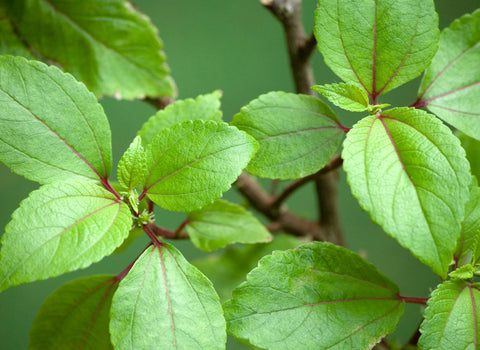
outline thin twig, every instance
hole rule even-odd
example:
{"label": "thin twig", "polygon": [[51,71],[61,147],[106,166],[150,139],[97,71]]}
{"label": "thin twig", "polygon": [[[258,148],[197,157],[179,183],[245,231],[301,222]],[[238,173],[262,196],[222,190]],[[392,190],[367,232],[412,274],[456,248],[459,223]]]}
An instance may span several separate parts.
{"label": "thin twig", "polygon": [[303,178],[296,180],[286,187],[274,201],[272,204],[272,208],[279,208],[286,199],[297,190],[304,185],[313,180],[314,180],[320,176],[338,168],[343,164],[343,160],[339,155],[330,161],[326,166],[319,171],[313,174],[307,176]]}
{"label": "thin twig", "polygon": [[174,231],[158,226],[153,223],[149,223],[144,226],[147,226],[156,236],[161,237],[168,239],[185,239],[189,238],[188,234],[184,231],[180,231],[178,234]]}
{"label": "thin twig", "polygon": [[174,99],[170,97],[157,97],[155,98],[147,97],[143,99],[143,100],[148,103],[155,107],[155,108],[159,110],[163,109],[167,106],[174,103]]}
{"label": "thin twig", "polygon": [[311,222],[303,219],[283,208],[279,209],[272,208],[272,204],[275,200],[275,198],[267,193],[255,180],[255,179],[245,172],[240,175],[235,184],[237,189],[249,202],[255,209],[264,215],[273,222],[275,222],[275,230],[283,229],[286,232],[296,236],[309,238],[322,241],[325,240],[324,232],[320,226],[315,222]]}

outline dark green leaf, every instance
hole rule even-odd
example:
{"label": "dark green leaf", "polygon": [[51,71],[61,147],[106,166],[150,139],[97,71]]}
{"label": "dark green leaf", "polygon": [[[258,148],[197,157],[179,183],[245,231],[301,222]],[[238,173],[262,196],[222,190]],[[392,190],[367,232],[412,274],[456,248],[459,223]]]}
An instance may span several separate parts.
{"label": "dark green leaf", "polygon": [[128,274],[121,282],[113,298],[111,313],[110,331],[115,349],[224,349],[226,340],[225,324],[219,299],[210,281],[192,265],[188,263],[180,253],[171,245],[165,243],[158,247],[150,246],[136,262]]}
{"label": "dark green leaf", "polygon": [[442,32],[439,44],[439,49],[430,66],[426,72],[419,91],[419,105],[424,106],[447,122],[470,136],[480,140],[480,125],[478,121],[480,114],[480,101],[478,97],[480,93],[480,67],[478,63],[480,59],[480,9],[471,14],[467,14],[456,20]]}
{"label": "dark green leaf", "polygon": [[424,319],[420,330],[422,334],[419,340],[419,346],[425,350],[448,350],[457,349],[474,350],[478,348],[478,343],[480,324],[480,292],[478,284],[472,284],[458,280],[444,282],[436,289],[427,303],[427,307],[424,313]]}
{"label": "dark green leaf", "polygon": [[290,235],[282,234],[276,234],[272,242],[262,244],[248,245],[239,245],[228,247],[225,251],[220,254],[211,254],[200,260],[193,262],[213,283],[222,301],[224,301],[231,298],[231,293],[235,287],[245,280],[247,273],[254,268],[262,257],[269,254],[275,250],[285,250],[297,247],[304,242]]}
{"label": "dark green leaf", "polygon": [[45,183],[61,180],[75,176],[98,180],[109,176],[111,169],[111,135],[108,122],[101,106],[90,92],[70,75],[63,73],[56,67],[48,67],[40,62],[28,61],[19,57],[2,56],[0,60],[0,161],[9,167],[16,173],[38,182]]}
{"label": "dark green leaf", "polygon": [[110,340],[109,325],[109,314],[112,298],[117,286],[113,276],[93,276],[74,280],[64,285],[48,297],[40,309],[31,329],[29,349],[34,350],[60,349],[65,350],[75,349],[90,350],[114,350]]}
{"label": "dark green leaf", "polygon": [[1,0],[0,3],[0,54],[4,55],[8,54],[18,56],[23,56],[30,59],[35,59],[34,55],[27,46],[17,34],[8,15],[8,4],[9,0]]}
{"label": "dark green leaf", "polygon": [[462,223],[462,227],[461,234],[458,240],[457,247],[455,254],[455,260],[461,265],[471,264],[475,265],[480,262],[480,188],[477,186],[472,186],[469,199],[465,206],[465,217]]}
{"label": "dark green leaf", "polygon": [[169,105],[164,109],[159,111],[146,122],[138,133],[141,136],[145,146],[161,131],[174,125],[185,121],[198,119],[205,120],[211,120],[219,122],[222,120],[222,113],[220,110],[220,99],[223,94],[219,91],[214,91],[212,94],[200,95],[194,99],[177,100],[174,104]]}
{"label": "dark green leaf", "polygon": [[464,151],[461,147],[459,141],[441,121],[426,112],[409,108],[397,108],[386,111],[380,116],[370,116],[358,122],[348,134],[342,155],[345,161],[344,166],[353,195],[359,200],[361,207],[369,212],[373,220],[382,226],[385,232],[397,239],[401,245],[407,248],[424,263],[429,266],[440,276],[445,277],[455,249],[455,243],[460,234],[460,227],[464,214],[464,205],[468,198],[471,178]]}
{"label": "dark green leaf", "polygon": [[472,174],[476,177],[477,181],[480,179],[480,142],[464,134],[457,131],[456,134],[461,141],[462,147],[465,149],[467,158],[470,164]]}
{"label": "dark green leaf", "polygon": [[348,83],[360,84],[373,97],[387,92],[407,82],[420,75],[429,64],[437,49],[437,44],[439,36],[438,23],[438,17],[435,11],[433,0],[354,0],[340,0],[336,1],[319,1],[319,6],[315,13],[316,25],[314,31],[318,43],[318,47],[323,56],[326,63],[338,76]]}
{"label": "dark green leaf", "polygon": [[157,31],[146,16],[140,13],[129,3],[123,0],[90,0],[74,1],[52,0],[17,0],[11,2],[11,13],[15,24],[23,38],[41,55],[56,63],[82,81],[98,96],[105,94],[125,99],[161,96],[170,96],[174,94],[173,84],[168,76],[168,69],[164,63],[165,57],[161,50],[162,45],[157,35]]}
{"label": "dark green leaf", "polygon": [[315,242],[303,246],[297,249],[284,252],[275,252],[261,260],[258,267],[249,273],[245,282],[233,292],[233,299],[224,304],[228,331],[236,337],[248,339],[253,345],[268,349],[369,349],[383,337],[394,331],[404,310],[404,303],[398,296],[398,287],[384,276],[373,266],[357,255],[341,247],[328,243]]}
{"label": "dark green leaf", "polygon": [[200,249],[207,251],[212,251],[233,243],[258,243],[271,241],[272,237],[263,225],[249,212],[244,208],[235,204],[220,200],[215,201],[215,202],[189,214],[186,229],[193,243]]}
{"label": "dark green leaf", "polygon": [[237,178],[248,163],[258,147],[254,139],[245,133],[224,123],[218,123],[211,121],[194,120],[175,125],[171,128],[162,130],[149,144],[147,150],[147,166],[148,172],[145,184],[145,192],[152,201],[166,209],[174,211],[192,211],[212,202],[223,194]]}
{"label": "dark green leaf", "polygon": [[119,183],[127,189],[132,189],[142,183],[146,174],[146,154],[142,146],[142,142],[141,137],[137,136],[131,144],[120,160],[117,169],[117,178]]}
{"label": "dark green leaf", "polygon": [[260,149],[246,169],[253,174],[262,177],[284,179],[300,178],[318,171],[329,161],[336,151],[342,139],[345,129],[338,121],[335,115],[327,105],[317,98],[311,96],[280,92],[272,92],[261,96],[243,108],[240,113],[234,116],[233,125],[253,136],[260,143]]}
{"label": "dark green leaf", "polygon": [[367,110],[369,105],[369,100],[366,91],[356,85],[350,84],[341,83],[337,84],[330,84],[313,86],[312,89],[318,92],[338,107],[351,111],[361,112]]}
{"label": "dark green leaf", "polygon": [[88,266],[113,252],[127,236],[132,224],[130,211],[127,205],[117,199],[114,195],[93,183],[76,181],[78,182],[59,182],[43,186],[30,195],[13,214],[13,219],[7,226],[1,241],[2,245],[0,252],[0,291],[19,284],[45,279]]}

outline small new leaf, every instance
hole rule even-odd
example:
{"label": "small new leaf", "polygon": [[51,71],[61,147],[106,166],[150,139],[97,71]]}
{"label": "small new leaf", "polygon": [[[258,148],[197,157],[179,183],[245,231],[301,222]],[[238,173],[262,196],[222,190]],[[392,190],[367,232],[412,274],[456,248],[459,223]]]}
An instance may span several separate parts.
{"label": "small new leaf", "polygon": [[474,266],[470,264],[469,264],[462,266],[449,273],[450,278],[466,280],[472,279],[474,275],[476,270]]}
{"label": "small new leaf", "polygon": [[314,242],[283,253],[278,251],[260,260],[258,267],[248,274],[247,281],[234,290],[232,299],[223,304],[229,333],[236,337],[249,340],[253,345],[267,349],[370,349],[384,336],[394,331],[404,311],[404,303],[398,296],[398,287],[383,275],[372,265],[357,255],[344,248],[328,243]]}
{"label": "small new leaf", "polygon": [[112,162],[111,149],[111,134],[109,124],[101,106],[84,85],[78,82],[69,74],[64,73],[56,67],[18,57],[2,56],[0,62],[0,161],[20,175],[43,184],[75,177],[98,180],[106,177],[110,174]]}
{"label": "small new leaf", "polygon": [[480,101],[478,97],[480,93],[480,67],[477,63],[480,58],[480,9],[471,14],[467,14],[456,20],[442,32],[437,53],[425,74],[419,90],[419,98],[417,102],[418,106],[425,106],[439,117],[471,137],[480,140],[480,125],[478,121],[480,114]]}
{"label": "small new leaf", "polygon": [[346,110],[357,112],[367,111],[369,104],[369,99],[365,90],[356,85],[343,83],[336,84],[318,85],[312,87],[312,89],[316,91],[322,95],[335,105]]}
{"label": "small new leaf", "polygon": [[222,93],[217,90],[210,94],[200,95],[194,99],[177,100],[176,102],[159,111],[146,122],[138,133],[141,136],[145,146],[149,144],[152,139],[162,130],[173,126],[184,121],[200,119],[201,120],[212,120],[218,122],[222,121],[222,113],[220,109],[220,100]]}
{"label": "small new leaf", "polygon": [[253,136],[260,144],[259,150],[246,169],[254,175],[274,179],[291,179],[300,178],[312,174],[324,167],[337,150],[345,130],[329,107],[319,99],[311,96],[281,92],[271,92],[260,97],[241,109],[240,113],[234,116],[232,124]]}
{"label": "small new leaf", "polygon": [[31,329],[29,349],[34,350],[56,349],[113,350],[109,332],[109,314],[112,298],[117,286],[114,276],[93,276],[75,280],[67,283],[50,295],[40,309]]}
{"label": "small new leaf", "polygon": [[420,330],[421,334],[419,341],[420,348],[426,350],[440,350],[463,349],[473,350],[477,349],[479,345],[478,340],[480,336],[479,332],[480,326],[480,285],[474,284],[459,280],[451,280],[443,283],[433,292],[427,303],[427,307],[424,313],[424,321],[422,322]]}
{"label": "small new leaf", "polygon": [[359,200],[361,207],[369,212],[373,220],[382,226],[386,233],[397,239],[401,245],[407,248],[425,264],[431,267],[435,273],[445,278],[455,250],[455,243],[460,235],[461,225],[464,214],[464,205],[468,199],[471,177],[467,160],[458,140],[446,126],[433,116],[423,111],[410,108],[394,108],[376,116],[369,116],[358,122],[348,134],[344,144],[343,154],[344,166],[353,195]]}
{"label": "small new leaf", "polygon": [[117,179],[119,184],[130,190],[143,183],[146,172],[146,154],[142,146],[142,141],[140,136],[137,136],[123,155],[118,164],[117,171]]}
{"label": "small new leaf", "polygon": [[257,149],[258,145],[252,137],[234,127],[211,121],[194,120],[177,124],[171,128],[162,130],[150,143],[147,148],[147,174],[143,192],[154,202],[167,210],[187,212],[198,209],[221,197],[224,192],[228,190],[246,166]]}
{"label": "small new leaf", "polygon": [[33,192],[29,196],[12,215],[12,220],[7,226],[1,240],[2,246],[0,253],[0,291],[19,284],[45,279],[78,269],[84,268],[110,254],[119,246],[128,235],[132,222],[130,211],[127,205],[120,201],[111,193],[93,183],[76,181],[74,182],[58,182],[44,186]]}
{"label": "small new leaf", "polygon": [[118,289],[113,298],[111,310],[110,332],[112,336],[112,341],[116,350],[134,349],[225,349],[226,336],[224,319],[219,299],[210,281],[196,268],[187,262],[183,256],[171,245],[165,243],[158,246],[150,246],[135,263],[133,267],[119,285]]}
{"label": "small new leaf", "polygon": [[218,200],[213,203],[204,207],[197,211],[190,213],[188,217],[189,222],[185,227],[192,242],[200,249],[207,251],[212,251],[233,243],[259,243],[271,241],[272,237],[262,224],[249,212],[244,208],[238,205],[221,200]]}

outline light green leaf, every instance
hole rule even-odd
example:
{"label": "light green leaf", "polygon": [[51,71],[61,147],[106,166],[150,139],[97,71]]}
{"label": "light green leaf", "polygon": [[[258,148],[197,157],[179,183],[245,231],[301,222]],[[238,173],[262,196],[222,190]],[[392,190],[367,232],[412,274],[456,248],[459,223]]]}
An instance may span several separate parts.
{"label": "light green leaf", "polygon": [[478,343],[480,324],[480,292],[478,284],[472,284],[458,280],[451,280],[443,283],[433,292],[431,297],[427,303],[427,307],[424,313],[424,320],[421,325],[421,336],[419,340],[419,346],[425,350],[446,350],[457,349],[474,350],[478,348]]}
{"label": "light green leaf", "polygon": [[136,262],[128,274],[121,282],[113,298],[111,313],[110,331],[112,336],[112,341],[116,350],[129,349],[141,350],[146,349],[225,349],[226,336],[225,329],[225,322],[218,297],[210,281],[192,265],[171,245],[165,243],[158,247],[150,246]]}
{"label": "light green leaf", "polygon": [[27,46],[25,42],[17,35],[7,12],[9,0],[0,0],[0,54],[2,55],[11,54],[9,55],[22,56],[31,59],[35,59],[34,55]]}
{"label": "light green leaf", "polygon": [[110,173],[112,160],[111,151],[111,134],[109,124],[101,106],[90,92],[70,75],[63,73],[56,67],[48,67],[40,62],[28,61],[20,57],[2,56],[0,60],[0,161],[17,173],[31,180],[46,183],[62,180],[76,176],[97,180],[108,177]]}
{"label": "light green leaf", "polygon": [[109,326],[109,314],[112,298],[117,286],[114,276],[93,276],[75,280],[67,283],[50,295],[40,309],[31,329],[29,350],[59,349],[66,350],[72,349],[95,350],[113,349],[110,339]]}
{"label": "light green leaf", "polygon": [[232,124],[253,136],[260,144],[259,150],[246,169],[251,173],[263,177],[275,179],[292,179],[304,177],[317,171],[327,164],[338,148],[345,130],[329,107],[317,98],[311,96],[280,92],[271,92],[260,97],[241,109],[240,113],[234,116]]}
{"label": "light green leaf", "polygon": [[455,254],[455,260],[461,265],[471,264],[475,265],[480,262],[480,187],[476,186],[472,186],[470,193],[470,197],[465,206],[465,217],[462,223],[461,235],[459,237]]}
{"label": "light green leaf", "polygon": [[133,141],[118,163],[117,174],[118,182],[127,189],[132,189],[142,183],[146,174],[146,154],[142,146],[142,142],[141,137],[137,136]]}
{"label": "light green leaf", "polygon": [[215,253],[207,255],[206,257],[195,261],[194,264],[212,281],[215,288],[220,297],[220,300],[224,301],[231,298],[231,293],[240,283],[244,281],[248,272],[254,268],[262,257],[269,254],[275,250],[285,250],[297,247],[304,242],[293,236],[285,234],[276,234],[272,242],[252,245],[237,245],[228,247],[221,253]]}
{"label": "light green leaf", "polygon": [[171,128],[162,130],[151,142],[147,148],[147,164],[148,174],[146,178],[144,193],[154,202],[164,208],[173,211],[192,211],[212,202],[223,194],[237,178],[245,167],[257,149],[256,141],[245,133],[224,123],[218,123],[211,121],[194,120],[175,125]]}
{"label": "light green leaf", "polygon": [[470,136],[480,140],[480,125],[478,121],[480,114],[480,67],[478,63],[480,59],[480,9],[471,14],[467,14],[456,20],[442,32],[439,44],[439,49],[430,66],[427,70],[421,84],[419,91],[419,98],[416,104],[419,108],[426,106],[429,110],[453,126]]}
{"label": "light green leaf", "polygon": [[480,142],[464,134],[457,131],[456,134],[461,141],[462,147],[465,149],[467,158],[470,164],[472,174],[475,176],[477,180],[480,179]]}
{"label": "light green leaf", "polygon": [[159,111],[146,122],[138,133],[141,136],[145,146],[161,131],[174,125],[185,121],[198,119],[205,120],[211,120],[219,122],[222,120],[222,113],[220,110],[220,100],[222,93],[217,90],[210,94],[200,95],[194,99],[177,100],[176,102]]}
{"label": "light green leaf", "polygon": [[324,58],[325,62],[332,70],[338,76],[348,83],[360,84],[374,98],[379,95],[387,92],[419,76],[429,64],[437,49],[437,44],[439,36],[438,23],[438,17],[435,11],[433,0],[354,0],[339,0],[337,1],[319,1],[319,6],[315,13],[315,25],[314,32],[317,39],[318,47]]}
{"label": "light green leaf", "polygon": [[203,250],[210,251],[218,249],[233,243],[260,243],[269,241],[273,238],[263,225],[249,212],[244,208],[238,205],[221,200],[218,200],[213,203],[204,207],[197,211],[190,213],[188,217],[188,223],[185,227],[194,245]]}
{"label": "light green leaf", "polygon": [[173,84],[168,75],[168,69],[164,63],[165,57],[162,51],[162,45],[157,35],[157,30],[146,16],[140,13],[129,3],[123,0],[92,0],[74,1],[52,0],[18,0],[11,3],[10,7],[13,21],[21,35],[33,48],[43,56],[56,63],[82,81],[98,96],[108,95],[126,99],[161,96],[172,96],[174,92]]}
{"label": "light green leaf", "polygon": [[84,268],[110,254],[120,245],[127,236],[132,224],[130,211],[127,205],[117,199],[114,195],[93,183],[76,181],[77,182],[58,182],[44,186],[33,192],[12,215],[12,220],[7,226],[1,240],[2,246],[0,253],[0,291],[19,284],[45,279],[78,269]]}
{"label": "light green leaf", "polygon": [[401,245],[407,248],[426,265],[432,267],[433,271],[445,278],[455,250],[455,243],[459,236],[464,213],[464,205],[468,199],[471,177],[464,151],[461,147],[459,141],[441,121],[426,112],[409,108],[396,108],[384,112],[381,116],[370,116],[358,122],[348,134],[344,144],[344,167],[353,195],[359,200],[361,207],[369,212],[373,220],[382,226],[386,233],[398,240]]}
{"label": "light green leaf", "polygon": [[467,264],[459,267],[449,273],[449,277],[459,279],[468,280],[473,278],[476,271],[475,267],[471,264]]}
{"label": "light green leaf", "polygon": [[247,281],[234,290],[232,299],[224,304],[225,315],[229,332],[236,337],[249,340],[253,345],[268,349],[369,349],[386,335],[394,331],[404,311],[404,302],[398,297],[398,287],[384,276],[372,265],[357,255],[344,248],[328,243],[314,242],[286,252],[275,252],[261,260],[258,267],[248,274]]}
{"label": "light green leaf", "polygon": [[367,110],[369,105],[369,99],[366,91],[356,85],[350,84],[341,83],[337,84],[330,84],[313,86],[312,89],[318,92],[338,107],[351,111],[359,112]]}

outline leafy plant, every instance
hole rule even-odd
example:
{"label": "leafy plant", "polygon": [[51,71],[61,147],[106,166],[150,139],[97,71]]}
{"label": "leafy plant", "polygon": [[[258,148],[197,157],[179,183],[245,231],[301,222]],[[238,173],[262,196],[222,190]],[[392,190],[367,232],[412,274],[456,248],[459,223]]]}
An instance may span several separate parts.
{"label": "leafy plant", "polygon": [[[71,280],[46,299],[31,329],[31,349],[168,349],[223,349],[228,333],[256,347],[270,349],[344,349],[395,348],[396,344],[385,337],[396,330],[407,303],[425,305],[424,320],[407,345],[428,349],[477,349],[478,333],[480,205],[476,160],[480,130],[478,121],[480,10],[461,17],[440,33],[433,0],[321,0],[316,8],[314,33],[308,38],[301,27],[301,1],[260,1],[283,24],[297,94],[277,91],[263,94],[241,109],[229,125],[221,120],[220,91],[174,102],[176,93],[156,30],[145,15],[123,0],[99,1],[24,0],[12,2],[0,1],[2,44],[0,62],[0,161],[16,173],[41,185],[15,210],[0,243],[0,290],[82,269],[127,246],[140,235],[147,235],[151,243],[118,275],[101,275]],[[397,285],[370,263],[345,247],[336,207],[335,174],[342,165],[353,195],[372,220],[443,280],[429,296],[404,296]],[[119,161],[113,167],[110,125],[98,99],[102,96],[145,100],[160,110],[146,122]],[[284,201],[308,182],[314,182],[321,212],[316,223],[290,211]],[[416,101],[406,108],[379,102],[382,96],[424,73]],[[316,44],[327,65],[343,82],[316,86],[309,61]],[[198,248],[207,252],[230,246],[198,262],[196,268],[174,245],[175,239],[189,239]],[[156,205],[165,211],[186,213],[186,218],[174,231],[164,227],[153,211]],[[346,127],[327,104],[314,95],[314,90],[341,109],[361,113],[353,127]],[[248,205],[234,204],[221,198],[233,183]],[[273,180],[283,191],[267,193],[252,175]],[[265,217],[262,221],[250,213],[249,206]],[[341,156],[336,153],[343,139]],[[111,181],[114,168],[117,181]]]}

